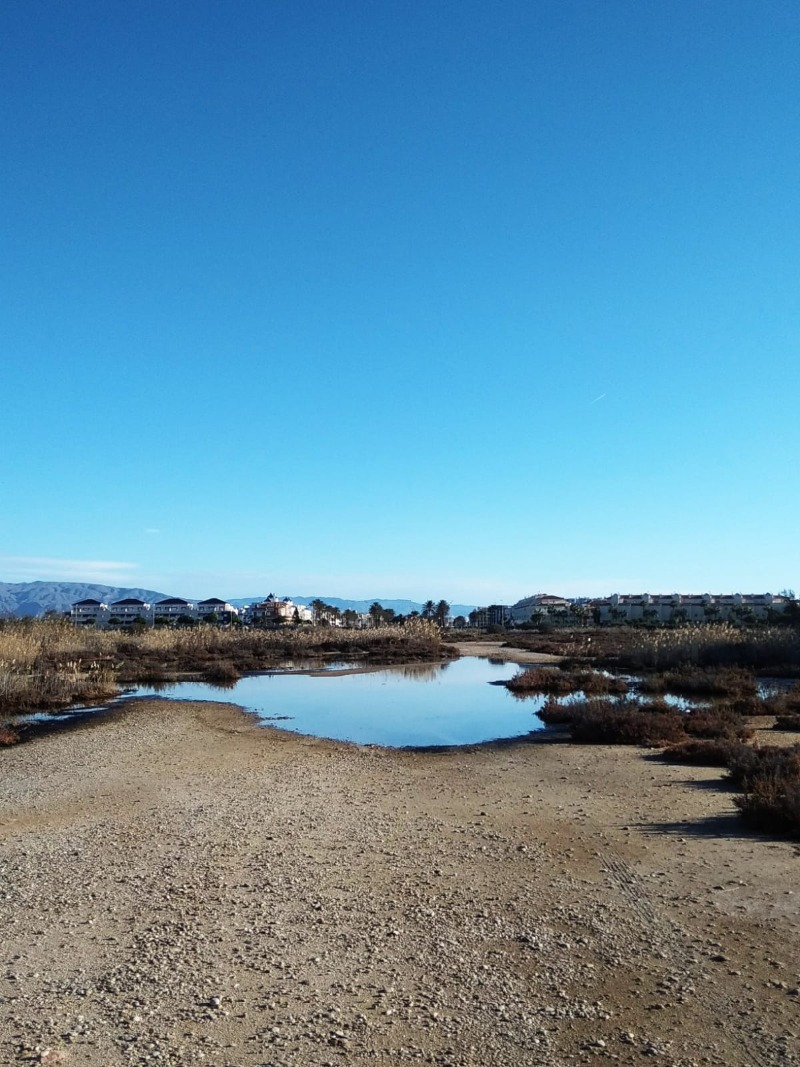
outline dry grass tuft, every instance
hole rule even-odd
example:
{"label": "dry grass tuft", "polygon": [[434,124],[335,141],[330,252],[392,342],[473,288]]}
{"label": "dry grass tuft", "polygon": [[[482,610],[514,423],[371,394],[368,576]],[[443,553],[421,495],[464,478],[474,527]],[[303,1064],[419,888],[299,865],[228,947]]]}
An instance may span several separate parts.
{"label": "dry grass tuft", "polygon": [[261,630],[224,630],[213,627],[199,627],[185,630],[149,629],[137,634],[77,627],[65,619],[3,620],[0,626],[0,712],[10,713],[105,701],[119,694],[119,682],[165,683],[179,675],[201,677],[228,685],[244,672],[268,669],[288,659],[300,660],[335,654],[351,658],[368,657],[383,663],[445,659],[457,654],[453,648],[442,643],[439,627],[425,620],[413,620],[402,626],[383,627],[365,631],[340,630],[332,628],[269,631]]}
{"label": "dry grass tuft", "polygon": [[628,692],[627,683],[622,679],[598,672],[587,670],[560,670],[556,668],[531,668],[523,671],[505,683],[511,691],[520,695],[533,694],[566,695],[582,691],[586,696],[609,694],[622,695]]}

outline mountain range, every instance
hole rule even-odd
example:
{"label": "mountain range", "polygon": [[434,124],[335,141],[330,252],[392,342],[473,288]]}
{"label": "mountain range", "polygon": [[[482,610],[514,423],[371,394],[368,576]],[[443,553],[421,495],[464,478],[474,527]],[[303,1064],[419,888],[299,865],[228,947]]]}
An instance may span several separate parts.
{"label": "mountain range", "polygon": [[[61,613],[68,611],[75,601],[91,598],[107,603],[127,597],[134,597],[150,603],[175,595],[141,588],[126,588],[87,583],[55,582],[36,581],[25,583],[0,583],[0,616],[37,616],[49,611]],[[377,597],[363,600],[309,596],[291,596],[291,600],[300,605],[308,605],[318,598],[342,611],[349,609],[364,613],[377,600],[385,608],[392,608],[398,615],[422,610],[423,603],[402,599],[384,599]],[[475,605],[452,604],[450,608],[451,615],[468,615]],[[234,606],[241,607],[265,599],[263,595],[230,600]],[[196,602],[196,598],[187,598]]]}

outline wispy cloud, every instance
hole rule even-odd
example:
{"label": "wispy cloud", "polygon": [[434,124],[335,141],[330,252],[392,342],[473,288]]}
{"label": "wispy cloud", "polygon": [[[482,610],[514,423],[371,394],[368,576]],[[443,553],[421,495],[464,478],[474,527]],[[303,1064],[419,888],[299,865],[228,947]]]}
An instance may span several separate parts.
{"label": "wispy cloud", "polygon": [[77,560],[48,557],[0,556],[0,572],[10,580],[25,581],[47,580],[56,581],[95,581],[100,583],[129,582],[138,566],[134,563],[122,561],[96,560]]}
{"label": "wispy cloud", "polygon": [[589,406],[596,403],[601,400],[607,396],[607,393],[604,392],[596,397],[591,401],[590,402]]}
{"label": "wispy cloud", "polygon": [[156,528],[146,528],[144,532],[148,535],[156,535],[160,533],[160,529]]}

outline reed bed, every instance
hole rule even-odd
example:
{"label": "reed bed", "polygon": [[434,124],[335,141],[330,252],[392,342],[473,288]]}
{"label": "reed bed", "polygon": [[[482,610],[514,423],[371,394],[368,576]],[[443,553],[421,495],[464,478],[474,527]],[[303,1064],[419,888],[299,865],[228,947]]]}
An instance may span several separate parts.
{"label": "reed bed", "polygon": [[676,629],[646,630],[628,630],[617,635],[617,646],[613,644],[614,633],[609,634],[599,662],[606,666],[634,671],[647,670],[666,671],[690,667],[741,667],[753,670],[772,670],[783,673],[800,673],[800,631],[786,627],[758,627],[743,629],[724,623],[712,625],[687,625]]}
{"label": "reed bed", "polygon": [[87,704],[101,702],[114,697],[118,692],[116,673],[113,667],[98,661],[85,663],[80,659],[68,661],[53,668],[37,667],[28,668],[0,661],[0,712],[7,714],[64,707],[76,703]]}
{"label": "reed bed", "polygon": [[209,626],[183,630],[149,629],[139,633],[75,628],[67,619],[24,620],[4,620],[0,628],[0,711],[6,714],[108,700],[117,694],[120,682],[160,683],[187,676],[202,677],[221,685],[235,682],[244,672],[263,670],[288,659],[301,660],[338,654],[345,658],[365,658],[384,663],[445,659],[458,655],[452,647],[443,644],[438,626],[425,620],[413,620],[403,626],[384,627],[361,631],[328,628],[288,630],[224,630]]}

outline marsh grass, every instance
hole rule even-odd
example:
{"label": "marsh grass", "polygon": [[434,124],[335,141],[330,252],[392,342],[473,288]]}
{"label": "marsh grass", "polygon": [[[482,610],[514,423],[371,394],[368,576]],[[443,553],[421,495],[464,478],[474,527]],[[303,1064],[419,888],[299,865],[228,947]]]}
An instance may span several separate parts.
{"label": "marsh grass", "polygon": [[686,737],[683,714],[673,709],[657,712],[642,710],[640,705],[599,700],[590,700],[575,706],[575,712],[569,725],[572,741],[582,743],[619,744],[642,745],[648,747],[656,747],[680,741]]}
{"label": "marsh grass", "polygon": [[575,703],[561,703],[550,699],[536,714],[548,725],[567,725],[572,740],[579,743],[620,744],[644,745],[648,747],[673,743],[687,739],[683,725],[686,715],[667,705],[655,704],[647,707],[631,702],[597,698]]}
{"label": "marsh grass", "polygon": [[684,715],[683,723],[686,734],[692,737],[705,739],[736,740],[742,741],[751,739],[755,733],[754,729],[736,712],[729,708],[720,706],[694,709]]}
{"label": "marsh grass", "polygon": [[690,667],[680,670],[673,670],[647,675],[638,682],[637,687],[641,692],[654,693],[663,692],[693,698],[703,698],[728,697],[740,699],[754,699],[757,691],[755,678],[752,672],[741,668],[707,668]]}
{"label": "marsh grass", "polygon": [[743,751],[748,752],[752,750],[743,742],[725,738],[723,739],[694,739],[670,746],[661,753],[661,757],[667,761],[694,764],[705,766],[714,766],[727,767],[733,759],[742,757]]}
{"label": "marsh grass", "polygon": [[758,829],[774,831],[800,837],[800,744],[789,747],[767,746],[760,748],[747,748],[745,752],[733,756],[728,764],[730,777],[743,788],[743,795],[734,800],[746,822]]}
{"label": "marsh grass", "polygon": [[289,659],[308,659],[336,654],[355,659],[363,657],[381,663],[440,660],[458,656],[453,647],[444,645],[437,625],[420,619],[398,626],[355,631],[328,628],[274,631],[256,630],[223,630],[208,626],[185,630],[149,629],[137,634],[76,627],[65,619],[3,620],[0,626],[0,711],[8,714],[62,707],[75,703],[96,703],[116,697],[121,683],[167,684],[178,676],[190,675],[226,685],[236,680],[245,672],[263,670]]}
{"label": "marsh grass", "polygon": [[782,673],[800,673],[800,631],[787,627],[766,626],[742,629],[726,623],[712,625],[704,624],[688,625],[673,629],[612,631],[604,636],[598,662],[611,668],[635,671],[648,670],[667,671],[692,667],[740,667],[752,670],[771,670]]}
{"label": "marsh grass", "polygon": [[622,695],[628,692],[628,684],[622,679],[591,670],[561,670],[557,668],[531,668],[521,672],[506,683],[507,688],[519,695],[532,694],[565,695],[582,692],[588,696],[608,694]]}
{"label": "marsh grass", "polygon": [[729,709],[717,707],[697,709],[687,713],[679,710],[663,701],[657,700],[642,704],[631,701],[618,701],[597,698],[575,703],[562,703],[552,698],[536,713],[547,725],[567,726],[573,741],[584,743],[619,744],[635,744],[648,746],[675,745],[694,739],[716,739],[730,742],[743,741],[752,737],[754,732],[744,719]]}
{"label": "marsh grass", "polygon": [[773,728],[780,731],[795,732],[800,732],[800,714],[791,714],[777,717]]}
{"label": "marsh grass", "polygon": [[21,712],[62,707],[75,703],[98,703],[117,695],[116,672],[109,665],[94,661],[87,664],[80,659],[58,663],[50,667],[38,665],[28,668],[14,663],[0,662],[0,711],[4,713]]}

